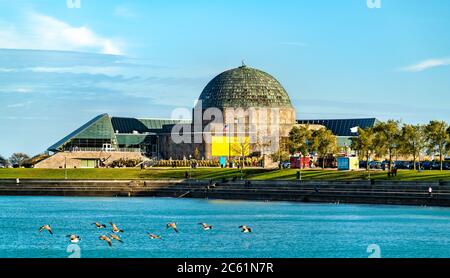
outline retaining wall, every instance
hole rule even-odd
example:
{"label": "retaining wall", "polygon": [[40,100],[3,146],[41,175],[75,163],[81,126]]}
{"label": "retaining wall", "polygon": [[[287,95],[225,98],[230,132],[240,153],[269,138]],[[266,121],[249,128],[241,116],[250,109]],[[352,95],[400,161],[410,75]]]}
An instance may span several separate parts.
{"label": "retaining wall", "polygon": [[[205,198],[214,199],[232,199],[270,201],[317,202],[338,203],[382,204],[405,205],[450,206],[450,182],[409,182],[387,181],[249,181],[212,182],[205,180],[122,180],[118,181],[104,180],[91,180],[87,181],[71,180],[22,180],[18,183],[14,180],[0,180],[0,195],[72,196],[143,197]],[[434,190],[432,195],[428,194],[429,186]]]}

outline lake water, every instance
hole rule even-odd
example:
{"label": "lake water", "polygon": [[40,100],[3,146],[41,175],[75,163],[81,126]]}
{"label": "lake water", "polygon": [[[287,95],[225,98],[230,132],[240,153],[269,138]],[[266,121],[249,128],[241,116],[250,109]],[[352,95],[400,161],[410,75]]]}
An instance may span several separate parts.
{"label": "lake water", "polygon": [[[367,250],[369,245],[376,244],[380,249],[381,257],[450,257],[450,209],[440,208],[351,205],[309,204],[278,202],[267,203],[263,202],[153,198],[84,198],[62,197],[0,197],[0,257],[14,257],[37,258],[42,257],[65,258],[72,254],[67,252],[68,247],[74,250],[78,247],[71,245],[65,235],[76,233],[80,235],[79,252],[72,255],[90,258],[140,258],[251,257],[269,258],[274,257],[305,258],[366,258],[370,255]],[[112,221],[125,231],[122,236],[124,243],[114,242],[112,248],[97,238],[110,230],[98,230],[91,224],[97,221],[107,223]],[[51,224],[55,235],[38,232],[38,228],[44,224]],[[179,234],[165,228],[166,222],[178,222]],[[237,226],[248,225],[254,230],[252,234],[242,234]],[[214,226],[213,230],[203,231],[197,223],[206,222]],[[164,240],[149,240],[147,232],[161,235]]]}

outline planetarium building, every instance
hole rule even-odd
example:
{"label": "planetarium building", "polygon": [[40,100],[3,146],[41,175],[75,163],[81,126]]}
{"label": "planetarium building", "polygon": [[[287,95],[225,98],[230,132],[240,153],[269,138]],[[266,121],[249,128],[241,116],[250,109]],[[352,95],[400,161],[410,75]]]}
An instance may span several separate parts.
{"label": "planetarium building", "polygon": [[243,65],[237,68],[226,71],[218,75],[209,82],[201,93],[197,105],[193,108],[192,119],[186,120],[146,118],[146,119],[115,117],[105,114],[96,117],[48,148],[54,155],[36,165],[37,168],[85,168],[102,167],[114,160],[151,158],[158,159],[186,159],[196,153],[203,159],[216,159],[227,157],[257,155],[262,156],[273,153],[285,147],[289,133],[293,126],[301,124],[320,124],[326,127],[327,123],[333,123],[333,131],[343,142],[356,134],[348,134],[351,128],[357,126],[364,128],[374,125],[376,119],[326,120],[297,120],[296,113],[288,94],[281,84],[271,75],[263,71]]}

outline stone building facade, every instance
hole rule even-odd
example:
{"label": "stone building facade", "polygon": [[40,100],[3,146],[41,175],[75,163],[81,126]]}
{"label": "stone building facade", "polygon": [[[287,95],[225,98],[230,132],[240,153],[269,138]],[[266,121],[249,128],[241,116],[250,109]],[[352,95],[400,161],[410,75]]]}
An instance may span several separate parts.
{"label": "stone building facade", "polygon": [[[200,150],[203,158],[213,159],[211,137],[215,136],[236,137],[249,137],[251,144],[251,153],[257,152],[269,154],[278,151],[283,141],[287,138],[292,127],[297,124],[296,119],[296,112],[286,91],[280,83],[272,76],[265,72],[243,65],[237,68],[226,71],[218,75],[207,84],[200,96],[197,105],[194,109],[192,122],[191,126],[178,127],[183,130],[184,135],[191,134],[185,138],[190,138],[191,143],[183,143],[175,142],[168,137],[174,135],[166,133],[163,144],[166,151],[165,156],[172,157],[187,151],[191,153],[196,149]],[[195,138],[202,138],[201,142]]]}

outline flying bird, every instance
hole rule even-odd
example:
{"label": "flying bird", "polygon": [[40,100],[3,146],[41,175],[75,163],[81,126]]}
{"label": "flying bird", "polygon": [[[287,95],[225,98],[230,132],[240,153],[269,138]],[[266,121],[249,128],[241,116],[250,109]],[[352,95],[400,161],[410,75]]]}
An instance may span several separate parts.
{"label": "flying bird", "polygon": [[148,235],[150,239],[162,239],[161,236],[160,236],[153,234],[149,233]]}
{"label": "flying bird", "polygon": [[98,223],[100,222],[96,222],[92,224],[95,225],[98,229],[102,229],[107,227],[106,226],[105,224]]}
{"label": "flying bird", "polygon": [[66,235],[68,236],[65,236],[69,238],[71,243],[80,243],[78,242],[82,239],[77,235],[73,235],[75,234],[71,235]]}
{"label": "flying bird", "polygon": [[251,233],[252,231],[253,230],[249,227],[245,225],[241,226],[238,227],[241,229],[242,233]]}
{"label": "flying bird", "polygon": [[115,233],[121,233],[125,232],[123,230],[118,228],[114,223],[110,222],[109,223],[112,227],[112,231]]}
{"label": "flying bird", "polygon": [[107,243],[111,248],[112,246],[112,240],[108,237],[104,235],[103,235],[98,238],[101,240],[107,242]]}
{"label": "flying bird", "polygon": [[111,233],[110,238],[117,241],[121,243],[123,243],[123,242],[120,237],[114,234],[112,234]]}
{"label": "flying bird", "polygon": [[205,230],[209,230],[213,229],[213,226],[210,225],[206,223],[199,223],[199,225],[201,225],[204,231]]}
{"label": "flying bird", "polygon": [[44,226],[40,227],[39,232],[41,232],[45,230],[48,231],[52,236],[53,234],[53,232],[50,225],[42,225]]}
{"label": "flying bird", "polygon": [[178,231],[176,223],[172,222],[174,223],[168,223],[166,227],[166,229],[172,228],[176,233],[179,233],[179,231]]}

